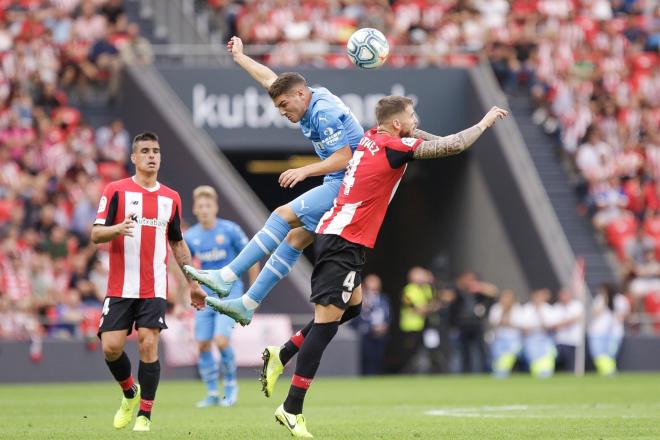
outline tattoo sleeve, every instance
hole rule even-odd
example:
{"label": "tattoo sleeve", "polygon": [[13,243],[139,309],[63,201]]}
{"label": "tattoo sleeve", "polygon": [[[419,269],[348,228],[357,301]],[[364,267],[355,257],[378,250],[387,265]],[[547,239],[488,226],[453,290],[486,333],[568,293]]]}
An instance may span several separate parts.
{"label": "tattoo sleeve", "polygon": [[414,159],[432,159],[461,153],[469,147],[482,135],[483,131],[477,124],[456,134],[431,140],[427,140],[421,143],[415,151],[413,155]]}
{"label": "tattoo sleeve", "polygon": [[182,270],[184,265],[192,265],[192,257],[189,249],[184,240],[178,241],[170,241],[170,246],[174,257],[177,263]]}
{"label": "tattoo sleeve", "polygon": [[440,139],[443,137],[435,135],[432,134],[419,129],[415,129],[412,137],[424,140],[425,141],[435,140]]}

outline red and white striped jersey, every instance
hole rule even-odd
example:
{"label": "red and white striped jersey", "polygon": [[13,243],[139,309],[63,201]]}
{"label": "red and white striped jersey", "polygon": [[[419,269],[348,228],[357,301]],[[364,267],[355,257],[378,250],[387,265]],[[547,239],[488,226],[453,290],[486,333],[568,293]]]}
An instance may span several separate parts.
{"label": "red and white striped jersey", "polygon": [[110,242],[110,263],[107,296],[129,298],[167,298],[167,240],[178,241],[183,240],[180,226],[181,202],[179,193],[158,182],[154,188],[146,189],[136,183],[132,177],[112,182],[107,185],[100,200],[98,211],[94,224],[109,226],[123,222],[127,216],[131,216],[136,223],[133,232],[133,236],[118,236]]}
{"label": "red and white striped jersey", "polygon": [[332,209],[325,213],[316,229],[316,233],[338,235],[351,242],[373,248],[389,204],[394,195],[406,169],[408,161],[413,159],[413,153],[423,140],[414,138],[400,138],[384,133],[380,133],[374,128],[365,133],[353,155]]}

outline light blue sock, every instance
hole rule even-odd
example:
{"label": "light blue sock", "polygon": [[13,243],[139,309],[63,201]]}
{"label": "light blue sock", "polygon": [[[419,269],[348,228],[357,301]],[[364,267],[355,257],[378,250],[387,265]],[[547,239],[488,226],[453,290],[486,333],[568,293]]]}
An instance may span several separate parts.
{"label": "light blue sock", "polygon": [[221,360],[223,371],[224,382],[225,388],[225,397],[227,394],[227,388],[236,386],[237,370],[234,351],[232,347],[228,346],[220,351],[221,355]]}
{"label": "light blue sock", "polygon": [[206,384],[209,395],[218,395],[218,384],[219,366],[213,356],[212,351],[203,351],[199,353],[198,368],[201,379]]}
{"label": "light blue sock", "polygon": [[257,303],[261,303],[266,297],[276,283],[288,275],[293,266],[303,252],[294,248],[284,241],[277,248],[271,256],[253,284],[246,294]]}
{"label": "light blue sock", "polygon": [[263,257],[270,254],[284,239],[291,228],[287,222],[280,216],[276,213],[272,213],[261,230],[254,236],[233,261],[229,264],[229,268],[239,277]]}

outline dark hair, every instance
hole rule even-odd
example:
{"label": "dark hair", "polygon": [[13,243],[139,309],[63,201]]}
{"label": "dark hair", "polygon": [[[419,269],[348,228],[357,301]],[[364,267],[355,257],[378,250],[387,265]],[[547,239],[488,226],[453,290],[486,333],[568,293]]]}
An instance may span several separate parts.
{"label": "dark hair", "polygon": [[268,92],[270,96],[273,100],[279,96],[290,91],[294,86],[301,85],[306,86],[307,84],[306,80],[301,74],[293,72],[287,72],[279,75],[269,88]]}
{"label": "dark hair", "polygon": [[137,143],[143,141],[153,141],[158,142],[158,137],[156,133],[148,131],[137,134],[133,139],[132,148],[134,150],[135,150]]}
{"label": "dark hair", "polygon": [[412,106],[414,101],[410,98],[402,96],[386,96],[378,101],[375,111],[378,124],[386,123],[392,116],[404,111],[408,105]]}

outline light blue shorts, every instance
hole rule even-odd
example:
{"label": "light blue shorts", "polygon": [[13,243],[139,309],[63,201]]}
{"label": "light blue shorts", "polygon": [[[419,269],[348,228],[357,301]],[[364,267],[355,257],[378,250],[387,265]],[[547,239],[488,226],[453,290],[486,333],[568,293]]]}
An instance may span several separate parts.
{"label": "light blue shorts", "polygon": [[[198,342],[211,340],[217,336],[222,336],[229,339],[231,336],[231,332],[235,325],[235,321],[230,317],[220,314],[207,306],[202,310],[198,310],[195,314],[195,337]],[[231,299],[240,297],[243,292],[243,286],[240,280],[233,285],[230,295],[226,298]]]}
{"label": "light blue shorts", "polygon": [[326,181],[321,185],[314,188],[304,193],[289,203],[289,205],[294,211],[299,220],[303,223],[304,228],[314,233],[322,216],[332,208],[334,200],[337,197],[342,180],[336,179]]}

